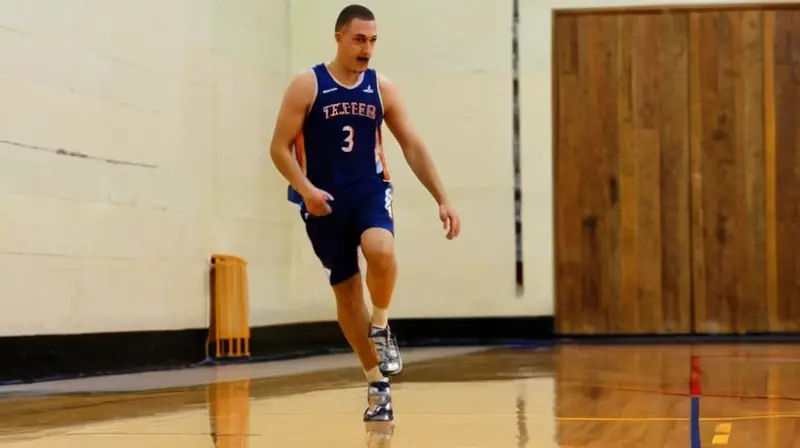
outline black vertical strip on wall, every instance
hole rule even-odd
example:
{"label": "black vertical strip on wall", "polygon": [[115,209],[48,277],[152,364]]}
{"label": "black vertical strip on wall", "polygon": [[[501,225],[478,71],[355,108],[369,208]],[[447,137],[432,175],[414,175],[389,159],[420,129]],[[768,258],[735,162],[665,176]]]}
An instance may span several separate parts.
{"label": "black vertical strip on wall", "polygon": [[513,127],[512,144],[514,179],[515,238],[516,258],[515,268],[516,272],[516,292],[518,297],[522,296],[524,289],[523,253],[522,240],[522,206],[521,171],[520,143],[521,125],[520,117],[519,58],[519,0],[512,0],[512,119]]}

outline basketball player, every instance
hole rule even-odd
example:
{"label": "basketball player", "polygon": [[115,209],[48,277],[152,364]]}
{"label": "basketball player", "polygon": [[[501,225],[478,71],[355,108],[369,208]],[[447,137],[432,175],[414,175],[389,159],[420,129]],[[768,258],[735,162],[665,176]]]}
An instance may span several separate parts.
{"label": "basketball player", "polygon": [[[403,366],[395,338],[388,325],[388,310],[395,284],[396,268],[392,206],[393,189],[382,151],[381,127],[384,120],[400,145],[411,169],[439,205],[439,215],[449,240],[458,237],[460,230],[460,219],[447,197],[428,151],[412,127],[395,86],[368,66],[377,38],[375,17],[367,7],[351,4],[340,12],[335,25],[335,37],[338,47],[336,57],[330,63],[321,63],[293,78],[284,95],[271,144],[271,157],[276,167],[289,182],[289,199],[298,204],[312,247],[328,274],[337,302],[337,316],[341,329],[364,369],[368,384],[368,405],[364,417],[364,421],[391,421],[393,417],[388,377],[399,374]],[[367,263],[366,282],[372,303],[371,317],[364,302],[357,252],[359,245]]]}

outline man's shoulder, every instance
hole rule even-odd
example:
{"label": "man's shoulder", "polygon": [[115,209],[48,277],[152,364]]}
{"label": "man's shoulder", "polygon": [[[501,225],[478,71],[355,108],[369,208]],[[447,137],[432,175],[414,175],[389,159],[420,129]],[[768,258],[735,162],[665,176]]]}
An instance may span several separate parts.
{"label": "man's shoulder", "polygon": [[285,90],[285,97],[290,101],[297,103],[302,103],[306,106],[310,105],[316,94],[316,78],[314,73],[308,69],[294,74],[290,80]]}

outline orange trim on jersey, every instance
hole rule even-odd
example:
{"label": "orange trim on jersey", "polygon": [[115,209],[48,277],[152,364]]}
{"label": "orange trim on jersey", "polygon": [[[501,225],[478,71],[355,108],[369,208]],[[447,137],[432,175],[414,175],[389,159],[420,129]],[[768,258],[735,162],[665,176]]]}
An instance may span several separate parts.
{"label": "orange trim on jersey", "polygon": [[306,151],[303,133],[301,131],[296,137],[294,142],[295,150],[295,157],[304,174],[307,173],[307,168]]}
{"label": "orange trim on jersey", "polygon": [[378,127],[376,134],[376,152],[379,159],[383,167],[383,178],[386,182],[391,180],[386,160],[385,154],[383,148],[382,133],[382,129]]}

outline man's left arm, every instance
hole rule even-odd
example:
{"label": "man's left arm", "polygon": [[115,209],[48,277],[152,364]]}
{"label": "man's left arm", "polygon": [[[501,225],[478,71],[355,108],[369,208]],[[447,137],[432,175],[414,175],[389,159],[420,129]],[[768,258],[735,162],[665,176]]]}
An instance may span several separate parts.
{"label": "man's left arm", "polygon": [[384,111],[384,119],[389,129],[397,141],[411,170],[433,197],[439,206],[440,216],[448,233],[448,238],[455,238],[460,232],[460,219],[451,204],[429,151],[420,137],[412,126],[409,115],[400,97],[398,90],[394,84],[380,74],[379,85],[382,98]]}
{"label": "man's left arm", "polygon": [[380,89],[383,102],[385,122],[400,146],[404,156],[411,170],[433,197],[439,206],[448,203],[447,195],[437,170],[428,150],[412,125],[406,109],[399,96],[396,86],[381,75],[380,80]]}

